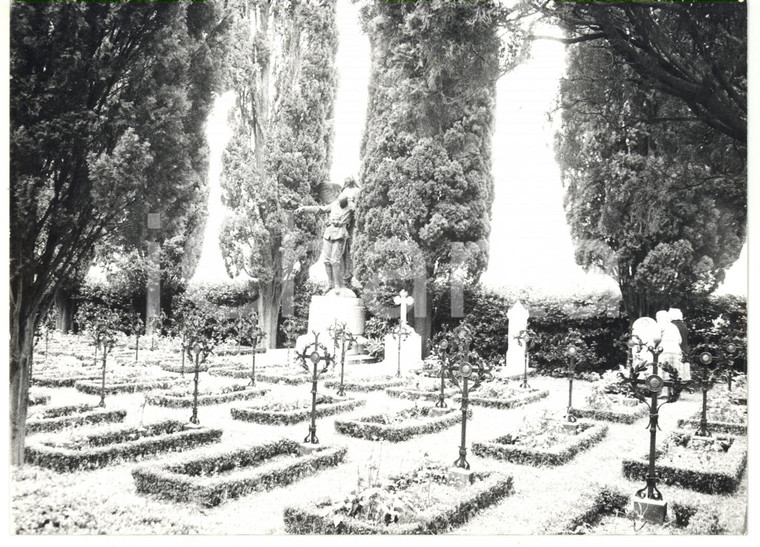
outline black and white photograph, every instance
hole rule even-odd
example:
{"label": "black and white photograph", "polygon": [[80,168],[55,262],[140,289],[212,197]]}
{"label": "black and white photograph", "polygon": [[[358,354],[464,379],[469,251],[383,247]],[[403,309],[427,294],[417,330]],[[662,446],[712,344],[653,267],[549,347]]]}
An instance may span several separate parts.
{"label": "black and white photograph", "polygon": [[7,534],[16,541],[33,536],[183,537],[328,542],[335,535],[447,535],[452,541],[569,541],[571,536],[611,536],[612,541],[664,543],[672,535],[714,541],[718,535],[751,540],[748,409],[752,271],[760,269],[751,241],[757,132],[747,82],[760,80],[752,29],[760,36],[760,0],[2,0],[2,159],[8,324]]}

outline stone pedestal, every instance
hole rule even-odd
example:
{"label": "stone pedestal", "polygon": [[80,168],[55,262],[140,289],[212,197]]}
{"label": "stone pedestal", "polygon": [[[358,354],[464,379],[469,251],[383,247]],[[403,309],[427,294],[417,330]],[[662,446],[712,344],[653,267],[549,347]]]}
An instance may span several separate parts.
{"label": "stone pedestal", "polygon": [[[419,367],[422,362],[422,350],[421,337],[412,328],[407,326],[407,330],[408,336],[402,336],[400,352],[401,360],[401,376],[407,376],[412,368]],[[384,364],[389,370],[392,369],[394,373],[398,370],[399,341],[397,336],[393,334],[387,334],[384,339],[385,347],[385,355]]]}
{"label": "stone pedestal", "polygon": [[563,429],[566,434],[571,435],[577,435],[578,433],[578,423],[568,422],[564,422],[563,425]]}
{"label": "stone pedestal", "polygon": [[[314,332],[319,332],[319,341],[332,352],[333,348],[333,341],[329,334],[329,328],[338,323],[345,323],[354,336],[362,336],[364,332],[364,324],[365,310],[362,299],[348,296],[339,296],[335,293],[321,296],[313,296],[309,307],[308,330],[306,334],[299,336],[296,342],[296,351],[301,351],[308,345],[314,342]],[[349,348],[347,355],[358,353],[356,348]]]}
{"label": "stone pedestal", "polygon": [[299,443],[299,455],[302,456],[309,455],[323,448],[321,444],[303,443]]}
{"label": "stone pedestal", "polygon": [[468,487],[472,484],[473,471],[464,469],[459,467],[453,467],[448,469],[448,479],[450,484],[460,489],[464,489]]}
{"label": "stone pedestal", "polygon": [[667,515],[667,502],[660,500],[634,498],[633,505],[634,514],[639,515],[647,522],[660,525],[664,523]]}
{"label": "stone pedestal", "polygon": [[432,416],[437,417],[448,413],[456,409],[451,407],[443,408],[436,407],[432,407],[429,412],[430,416]]}

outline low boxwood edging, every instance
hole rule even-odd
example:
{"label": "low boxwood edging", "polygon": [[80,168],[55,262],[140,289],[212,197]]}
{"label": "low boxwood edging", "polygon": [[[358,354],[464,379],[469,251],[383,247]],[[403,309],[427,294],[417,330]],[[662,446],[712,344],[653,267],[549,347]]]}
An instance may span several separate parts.
{"label": "low boxwood edging", "polygon": [[29,394],[28,399],[28,406],[46,405],[50,400],[52,396],[44,394]]}
{"label": "low boxwood edging", "polygon": [[[468,398],[470,404],[478,406],[488,407],[500,409],[505,409],[514,408],[534,402],[546,397],[550,394],[548,390],[542,390],[532,389],[528,393],[505,399],[485,398],[470,394]],[[455,395],[454,402],[461,402],[461,395]]]}
{"label": "low boxwood edging", "polygon": [[42,387],[73,387],[77,381],[93,381],[99,378],[99,376],[89,373],[82,373],[84,374],[73,376],[60,376],[42,375],[33,377],[33,384]]}
{"label": "low boxwood edging", "polygon": [[[384,390],[390,397],[413,400],[419,399],[428,400],[438,400],[440,394],[440,390],[433,391],[429,390],[412,389],[408,388],[389,387]],[[451,387],[444,389],[444,398],[449,398],[456,394],[459,391]]]}
{"label": "low boxwood edging", "polygon": [[[727,452],[713,450],[712,448],[688,448],[694,437],[693,432],[682,430],[676,430],[670,436],[665,449],[657,451],[656,470],[662,483],[709,494],[731,494],[738,489],[747,460],[747,441],[745,437],[727,437],[731,444]],[[634,458],[622,458],[622,469],[624,476],[633,480],[645,480],[648,470],[648,457]],[[717,444],[722,440],[712,437],[711,440]]]}
{"label": "low boxwood edging", "polygon": [[300,385],[312,381],[312,376],[305,374],[287,374],[265,373],[256,373],[256,380],[267,383],[273,383],[277,384],[280,383],[292,385]]}
{"label": "low boxwood edging", "polygon": [[[350,420],[335,420],[335,429],[340,433],[349,436],[371,440],[384,440],[392,442],[399,442],[404,441],[415,436],[435,432],[447,428],[461,421],[462,417],[461,411],[454,410],[439,416],[431,416],[424,411],[429,411],[429,407],[421,407],[399,411],[390,415],[378,414],[360,417]],[[392,422],[399,421],[401,423],[382,423],[388,421]]]}
{"label": "low boxwood edging", "polygon": [[[436,498],[434,502],[425,504],[415,515],[413,521],[398,523],[392,521],[387,524],[345,514],[347,507],[346,502],[334,502],[323,500],[296,506],[289,506],[284,509],[283,518],[287,532],[298,534],[430,534],[445,533],[464,523],[480,511],[496,503],[513,492],[513,479],[511,475],[495,472],[475,473],[475,482],[467,488],[461,490],[455,486],[435,484]],[[413,482],[410,486],[392,489],[382,488],[386,495],[403,494],[412,489],[419,490],[416,499],[430,501],[430,483]],[[375,486],[369,491],[377,491]]]}
{"label": "low boxwood edging", "polygon": [[[343,386],[346,391],[365,392],[383,390],[390,387],[400,386],[405,384],[406,380],[399,378],[368,378],[363,380],[344,381]],[[340,380],[327,380],[324,384],[326,388],[338,389],[340,385]]]}
{"label": "low boxwood edging", "polygon": [[221,440],[222,429],[199,428],[195,429],[185,429],[185,424],[174,419],[139,427],[121,427],[117,429],[107,429],[72,439],[49,438],[32,441],[25,449],[25,462],[56,470],[60,472],[66,472],[99,468],[120,461],[137,459],[147,455],[170,451],[179,451]]}
{"label": "low boxwood edging", "polygon": [[617,423],[630,424],[648,414],[648,407],[642,403],[634,407],[626,407],[622,406],[615,409],[573,408],[572,411],[576,417],[587,419],[613,422]]}
{"label": "low boxwood edging", "polygon": [[[707,421],[708,431],[739,436],[743,436],[747,435],[747,425],[720,421]],[[692,429],[697,430],[700,426],[700,418],[693,418],[689,419],[679,419],[677,425],[678,429]]]}
{"label": "low boxwood edging", "polygon": [[299,456],[299,443],[288,439],[242,448],[219,450],[198,455],[183,456],[179,459],[139,465],[132,472],[138,492],[154,494],[162,498],[193,502],[206,506],[215,506],[227,499],[233,499],[256,492],[284,486],[322,469],[338,465],[344,458],[348,449],[344,447],[324,447],[310,454]]}
{"label": "low boxwood edging", "polygon": [[479,456],[496,458],[519,464],[525,464],[537,466],[556,466],[565,464],[580,452],[585,450],[602,440],[608,432],[608,425],[600,423],[589,423],[577,422],[585,429],[576,435],[567,435],[565,442],[554,443],[549,449],[534,448],[519,444],[509,444],[510,435],[505,435],[488,442],[473,442],[472,447],[473,453]]}
{"label": "low boxwood edging", "polygon": [[26,434],[55,431],[70,427],[74,427],[104,423],[122,422],[126,415],[126,410],[110,410],[90,405],[73,405],[61,407],[55,407],[47,409],[38,416],[34,416],[26,421]]}
{"label": "low boxwood edging", "polygon": [[[161,369],[167,372],[176,373],[186,373],[193,374],[195,368],[194,363],[190,363],[186,362],[183,369],[182,363],[168,362],[159,362],[161,363],[156,363]],[[199,364],[199,372],[205,372],[209,370],[209,366],[207,363]]]}
{"label": "low boxwood edging", "polygon": [[[176,384],[177,380],[157,380],[155,381],[138,381],[132,382],[105,384],[105,392],[108,394],[133,393],[158,389],[167,389]],[[87,394],[100,395],[101,391],[101,382],[77,381],[74,386],[77,390]]]}
{"label": "low boxwood edging", "polygon": [[[311,413],[311,407],[309,402],[309,406],[287,410],[280,410],[270,409],[266,406],[232,407],[231,414],[233,419],[268,425],[289,425],[310,419]],[[316,408],[316,416],[319,418],[352,410],[357,407],[365,404],[365,400],[327,397],[322,397],[322,402],[318,401]]]}
{"label": "low boxwood edging", "polygon": [[[269,388],[248,388],[222,393],[199,394],[198,399],[198,406],[205,406],[221,404],[233,401],[246,400],[259,397],[269,392]],[[175,395],[170,391],[168,392],[155,393],[147,396],[147,402],[152,405],[173,408],[188,408],[193,406],[193,394],[182,396]]]}

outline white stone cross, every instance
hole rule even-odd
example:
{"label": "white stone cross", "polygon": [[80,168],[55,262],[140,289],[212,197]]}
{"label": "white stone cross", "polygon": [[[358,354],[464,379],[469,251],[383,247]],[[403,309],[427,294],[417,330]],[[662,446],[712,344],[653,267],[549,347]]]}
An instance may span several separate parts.
{"label": "white stone cross", "polygon": [[407,324],[407,305],[413,304],[414,300],[405,290],[401,290],[398,296],[394,298],[394,303],[400,306],[400,324],[405,325]]}

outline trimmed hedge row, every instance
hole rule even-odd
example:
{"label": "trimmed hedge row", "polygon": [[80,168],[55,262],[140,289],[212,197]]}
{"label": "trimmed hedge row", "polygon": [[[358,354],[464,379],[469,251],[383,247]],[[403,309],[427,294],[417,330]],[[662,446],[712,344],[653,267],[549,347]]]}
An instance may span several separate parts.
{"label": "trimmed hedge row", "polygon": [[51,438],[31,442],[25,449],[26,462],[55,470],[59,472],[67,472],[100,468],[121,461],[138,459],[147,455],[169,451],[179,451],[221,440],[222,429],[203,428],[184,430],[185,424],[175,420],[168,420],[146,426],[142,428],[130,427],[102,431],[70,440]]}
{"label": "trimmed hedge row", "polygon": [[495,472],[479,474],[485,478],[468,487],[464,496],[455,496],[461,491],[452,485],[452,497],[456,500],[442,510],[424,515],[417,521],[412,523],[383,525],[365,521],[357,518],[327,513],[313,502],[302,506],[289,506],[284,509],[283,518],[287,532],[298,534],[395,534],[434,534],[445,533],[464,523],[480,511],[496,503],[514,491],[512,476]]}
{"label": "trimmed hedge row", "polygon": [[122,422],[126,415],[126,410],[108,410],[88,405],[79,405],[53,408],[46,410],[40,418],[28,419],[26,423],[26,430],[27,434],[56,431],[66,428],[105,423]]}
{"label": "trimmed hedge row", "polygon": [[568,512],[564,518],[541,531],[541,533],[556,535],[563,534],[575,534],[582,533],[590,527],[599,522],[603,516],[618,514],[625,514],[631,499],[631,494],[622,491],[617,487],[605,485],[601,486],[595,485],[599,490],[593,494],[589,492],[583,492],[568,508]]}
{"label": "trimmed hedge row", "polygon": [[42,387],[73,387],[77,381],[92,381],[98,379],[99,375],[83,373],[83,374],[75,376],[54,376],[42,375],[33,377],[33,384]]}
{"label": "trimmed hedge row", "polygon": [[[549,390],[539,390],[532,387],[529,392],[518,396],[506,399],[501,399],[483,398],[470,395],[468,398],[469,403],[473,405],[501,409],[507,409],[522,406],[539,400],[545,398],[549,395]],[[461,402],[461,395],[455,395],[454,402]]]}
{"label": "trimmed hedge row", "polygon": [[[707,421],[708,429],[712,432],[738,436],[747,436],[747,425],[720,421]],[[677,426],[680,429],[692,428],[696,430],[700,427],[700,418],[695,417],[690,419],[679,419]]]}
{"label": "trimmed hedge row", "polygon": [[[358,392],[366,392],[382,390],[391,387],[401,386],[405,384],[406,380],[401,378],[397,379],[393,378],[369,378],[365,380],[343,381],[344,390]],[[326,388],[338,389],[340,385],[340,380],[328,380],[324,382]]]}
{"label": "trimmed hedge row", "polygon": [[[719,462],[713,461],[708,465],[702,464],[697,458],[692,466],[677,465],[669,462],[663,463],[658,455],[656,467],[660,479],[664,484],[673,485],[709,494],[730,494],[736,491],[741,481],[741,477],[747,463],[747,443],[745,437],[733,437],[733,443],[728,452],[714,455],[720,458]],[[639,458],[635,459],[625,458],[622,461],[622,470],[625,477],[634,480],[645,480],[648,470],[648,458]],[[690,438],[693,433],[682,430],[677,430],[672,434]]]}
{"label": "trimmed hedge row", "polygon": [[[122,383],[106,384],[105,389],[107,394],[133,393],[158,389],[168,389],[174,385],[177,380],[157,380],[155,381],[149,381]],[[101,382],[77,381],[74,386],[77,390],[87,394],[100,395],[101,391]]]}
{"label": "trimmed hedge row", "polygon": [[[268,383],[283,383],[291,385],[300,385],[312,381],[312,376],[304,374],[300,375],[280,375],[268,373],[257,374],[256,375],[256,380]],[[246,376],[250,378],[250,375]]]}
{"label": "trimmed hedge row", "polygon": [[635,407],[621,407],[617,410],[605,410],[589,408],[573,408],[572,412],[574,416],[593,420],[607,421],[616,423],[631,424],[638,420],[644,416],[648,415],[648,408],[645,404],[640,404]]}
{"label": "trimmed hedge row", "polygon": [[[389,387],[385,391],[388,396],[396,398],[413,400],[417,399],[430,400],[438,400],[440,394],[440,390],[431,391],[427,390],[412,389]],[[459,391],[451,387],[444,389],[444,397],[449,398],[456,394]]]}
{"label": "trimmed hedge row", "polygon": [[[268,388],[253,388],[234,391],[226,393],[217,393],[198,396],[198,406],[205,406],[221,404],[233,401],[246,400],[262,396],[270,391]],[[172,395],[172,392],[164,392],[147,396],[147,402],[152,405],[173,408],[188,408],[193,406],[193,396],[178,396]]]}
{"label": "trimmed hedge row", "polygon": [[28,399],[28,406],[32,406],[43,405],[47,404],[50,400],[52,396],[44,394],[29,394]]}
{"label": "trimmed hedge row", "polygon": [[371,440],[385,440],[391,442],[402,442],[419,435],[431,433],[448,428],[461,421],[462,417],[461,410],[452,410],[447,413],[439,416],[423,418],[413,418],[404,424],[387,424],[379,423],[384,415],[379,414],[360,417],[352,420],[335,420],[335,428],[339,433],[353,437]]}
{"label": "trimmed hedge row", "polygon": [[[183,368],[181,362],[178,364],[174,362],[162,362],[157,365],[162,369],[167,372],[176,373],[183,373]],[[186,362],[184,366],[184,373],[194,373],[195,368],[194,363],[190,363]],[[199,364],[199,372],[205,372],[209,370],[209,366],[207,363]]]}
{"label": "trimmed hedge row", "polygon": [[[266,407],[257,407],[235,407],[231,408],[232,419],[268,425],[288,425],[298,423],[310,419],[311,413],[311,407],[307,408],[285,411],[279,411],[267,410]],[[363,400],[351,399],[334,398],[332,403],[318,403],[316,409],[316,417],[319,418],[345,412],[367,403]]]}
{"label": "trimmed hedge row", "polygon": [[[284,486],[327,467],[336,466],[344,460],[347,451],[346,447],[326,447],[307,455],[299,456],[299,444],[287,438],[272,442],[243,448],[219,450],[209,454],[183,456],[179,459],[141,465],[132,470],[138,492],[153,494],[162,498],[186,502],[193,502],[210,507],[218,505],[228,499],[235,499],[256,492]],[[277,456],[291,456],[284,459]]]}
{"label": "trimmed hedge row", "polygon": [[518,444],[506,444],[505,441],[509,436],[501,436],[491,441],[481,442],[473,442],[472,447],[473,453],[479,456],[496,458],[519,464],[526,464],[536,466],[556,466],[565,464],[581,452],[589,448],[603,439],[608,431],[608,424],[588,424],[588,428],[576,435],[568,435],[567,443],[557,444],[548,449],[531,448]]}

